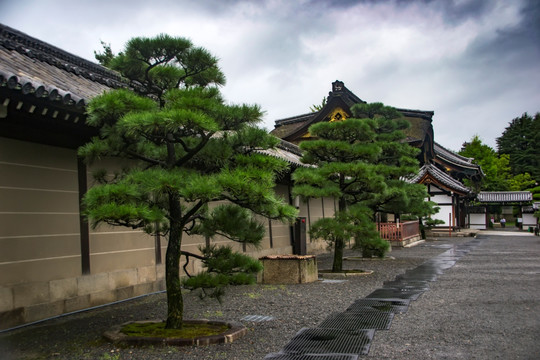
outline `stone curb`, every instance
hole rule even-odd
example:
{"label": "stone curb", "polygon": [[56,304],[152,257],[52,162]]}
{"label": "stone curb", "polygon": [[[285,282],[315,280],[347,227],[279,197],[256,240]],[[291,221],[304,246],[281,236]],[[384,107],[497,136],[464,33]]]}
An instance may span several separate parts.
{"label": "stone curb", "polygon": [[193,338],[169,338],[155,337],[129,336],[124,334],[120,331],[123,326],[133,323],[138,323],[161,322],[161,320],[133,321],[114,326],[103,334],[106,339],[114,343],[137,346],[146,345],[161,345],[184,346],[200,346],[225,343],[231,343],[245,335],[247,331],[246,327],[242,324],[237,322],[231,322],[208,320],[202,319],[200,320],[186,320],[183,322],[195,324],[226,325],[230,327],[229,330],[217,335],[205,336]]}
{"label": "stone curb", "polygon": [[372,274],[374,272],[371,270],[366,270],[362,272],[351,272],[347,273],[347,272],[335,273],[331,273],[331,272],[326,273],[319,272],[319,278],[326,279],[341,279],[349,277],[363,276]]}

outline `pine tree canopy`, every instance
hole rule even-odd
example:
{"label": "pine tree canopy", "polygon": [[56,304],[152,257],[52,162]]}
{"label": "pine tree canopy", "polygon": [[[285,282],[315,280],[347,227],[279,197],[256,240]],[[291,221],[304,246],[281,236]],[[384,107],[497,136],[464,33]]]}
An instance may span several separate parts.
{"label": "pine tree canopy", "polygon": [[513,175],[528,173],[538,182],[540,179],[540,113],[536,113],[534,117],[524,113],[521,117],[513,119],[505,129],[502,135],[496,139],[499,155],[505,154],[509,155],[510,167]]}
{"label": "pine tree canopy", "polygon": [[[125,166],[114,174],[106,170],[96,171],[97,184],[87,191],[84,200],[86,214],[95,226],[103,223],[143,230],[151,234],[159,233],[169,238],[166,259],[166,277],[168,304],[167,328],[178,328],[182,326],[183,303],[180,285],[179,267],[181,255],[200,259],[207,270],[191,279],[188,288],[205,290],[215,284],[219,289],[205,295],[222,296],[223,285],[254,282],[253,272],[261,270],[256,261],[246,256],[215,247],[201,248],[200,254],[189,253],[181,249],[183,234],[204,236],[209,240],[221,236],[233,241],[258,246],[266,233],[259,216],[286,221],[295,217],[297,211],[274,192],[276,178],[288,170],[288,164],[283,160],[259,153],[277,146],[279,140],[257,127],[263,115],[259,105],[227,104],[216,86],[224,84],[225,79],[217,65],[217,59],[205,49],[194,47],[188,39],[160,35],[154,38],[135,38],[128,42],[125,51],[110,59],[110,66],[132,81],[133,90],[113,90],[93,99],[88,106],[88,124],[99,128],[99,135],[79,150],[79,155],[90,164],[100,164],[100,160],[115,158]],[[234,259],[233,264],[218,257]]]}
{"label": "pine tree canopy", "polygon": [[301,161],[315,166],[296,170],[292,176],[295,183],[293,194],[306,198],[317,197],[335,197],[338,201],[340,207],[332,219],[322,219],[312,224],[311,233],[313,237],[321,237],[334,244],[334,258],[333,271],[340,271],[344,242],[350,238],[362,239],[363,243],[358,247],[377,246],[384,247],[374,229],[374,217],[376,212],[406,213],[418,216],[424,216],[433,213],[433,204],[425,201],[428,195],[424,185],[407,183],[404,179],[416,174],[420,168],[416,158],[419,150],[406,143],[403,132],[409,125],[394,108],[388,107],[380,103],[358,104],[351,108],[353,117],[343,121],[323,122],[312,125],[308,130],[314,139],[299,143],[304,153]]}

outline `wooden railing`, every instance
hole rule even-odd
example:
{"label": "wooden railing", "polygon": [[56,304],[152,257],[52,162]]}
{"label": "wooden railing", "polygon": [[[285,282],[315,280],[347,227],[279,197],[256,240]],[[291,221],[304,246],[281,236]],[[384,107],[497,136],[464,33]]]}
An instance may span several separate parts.
{"label": "wooden railing", "polygon": [[419,225],[419,221],[407,221],[409,222],[397,223],[378,223],[377,225],[379,233],[382,239],[393,241],[403,241],[416,236],[420,235]]}

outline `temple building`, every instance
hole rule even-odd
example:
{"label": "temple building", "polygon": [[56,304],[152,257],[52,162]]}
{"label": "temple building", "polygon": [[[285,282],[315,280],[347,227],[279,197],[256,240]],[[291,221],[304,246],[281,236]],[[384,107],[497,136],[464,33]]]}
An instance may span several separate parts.
{"label": "temple building", "polygon": [[[473,163],[473,159],[461,156],[447,149],[435,142],[432,123],[434,112],[398,108],[398,110],[411,125],[405,132],[407,143],[421,150],[418,159],[421,167],[419,173],[410,181],[427,185],[429,200],[434,201],[440,208],[440,212],[432,217],[444,221],[444,227],[460,228],[468,226],[469,220],[466,208],[468,201],[474,197],[473,191],[462,183],[463,179],[479,180],[483,175],[480,167]],[[275,127],[270,133],[293,144],[298,144],[311,138],[309,127],[313,124],[325,121],[344,121],[352,116],[351,108],[356,104],[367,103],[351,91],[340,81],[334,81],[332,85],[332,89],[322,107],[316,111],[275,121]]]}

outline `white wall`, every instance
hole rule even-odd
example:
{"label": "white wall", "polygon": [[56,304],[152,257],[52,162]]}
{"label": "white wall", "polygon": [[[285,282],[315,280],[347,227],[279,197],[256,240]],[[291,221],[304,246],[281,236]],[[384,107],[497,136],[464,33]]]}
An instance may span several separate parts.
{"label": "white wall", "polygon": [[478,214],[470,214],[470,228],[473,229],[480,229],[482,230],[486,229],[486,214],[482,213]]}

